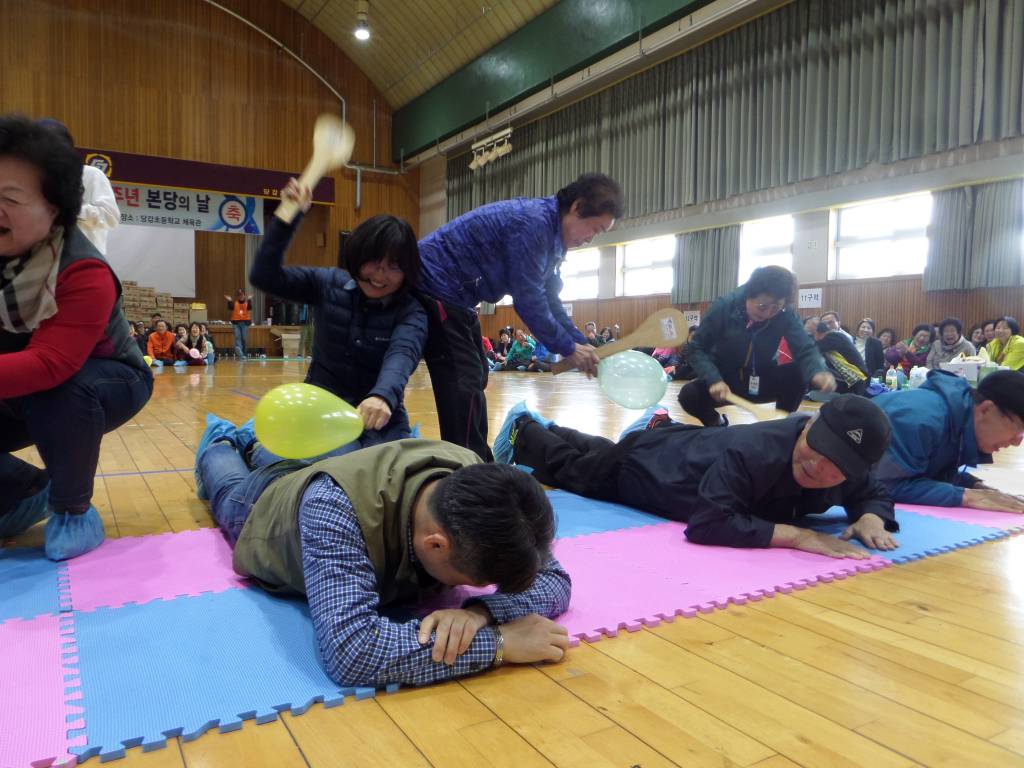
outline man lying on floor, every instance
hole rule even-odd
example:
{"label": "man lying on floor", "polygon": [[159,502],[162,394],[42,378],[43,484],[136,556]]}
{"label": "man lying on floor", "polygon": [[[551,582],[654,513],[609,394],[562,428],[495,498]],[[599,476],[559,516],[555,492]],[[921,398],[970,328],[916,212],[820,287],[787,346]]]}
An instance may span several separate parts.
{"label": "man lying on floor", "polygon": [[[693,543],[737,547],[788,547],[835,557],[867,558],[870,554],[848,541],[852,537],[875,549],[889,550],[898,547],[890,532],[898,531],[894,508],[884,487],[871,475],[871,467],[881,457],[890,441],[890,424],[880,409],[865,398],[847,393],[823,405],[817,416],[801,412],[782,420],[727,427],[699,427],[662,421],[623,436],[618,443],[557,425],[528,410],[523,402],[511,409],[492,447],[497,460],[532,468],[536,480],[582,495],[622,504],[687,524],[686,537]],[[840,538],[793,525],[802,517],[824,512],[833,505],[844,506],[851,524]]]}
{"label": "man lying on floor", "polygon": [[[308,599],[323,665],[338,685],[426,684],[476,672],[502,664],[560,660],[569,642],[567,630],[550,620],[568,610],[571,579],[549,552],[556,527],[551,506],[538,482],[512,467],[482,463],[474,452],[444,442],[408,439],[388,443],[317,462],[283,461],[250,471],[236,446],[236,427],[210,414],[196,456],[197,493],[210,499],[212,515],[234,548],[233,568],[270,590],[303,594]],[[437,610],[422,620],[398,622],[381,615],[380,608],[413,602],[425,591],[445,586],[497,584],[499,592],[466,601],[461,609]]]}
{"label": "man lying on floor", "polygon": [[992,454],[1007,447],[1020,445],[1024,439],[1024,372],[1001,370],[987,375],[974,390],[964,378],[945,371],[930,371],[925,383],[918,388],[882,394],[874,400],[888,416],[893,429],[893,441],[877,467],[876,474],[896,502],[949,507],[964,507],[1024,514],[1024,497],[1002,492],[985,484],[961,468],[992,463]]}

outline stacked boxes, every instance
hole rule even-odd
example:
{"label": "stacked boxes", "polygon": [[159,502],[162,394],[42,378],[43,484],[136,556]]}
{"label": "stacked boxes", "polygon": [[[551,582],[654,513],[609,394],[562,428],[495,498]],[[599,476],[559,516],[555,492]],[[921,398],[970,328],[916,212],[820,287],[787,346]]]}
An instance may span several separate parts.
{"label": "stacked boxes", "polygon": [[125,315],[128,320],[133,321],[141,320],[148,325],[151,317],[154,313],[160,313],[172,327],[178,323],[189,324],[189,303],[175,303],[172,294],[163,292],[158,292],[152,287],[141,286],[135,281],[123,280],[122,285],[122,301]]}

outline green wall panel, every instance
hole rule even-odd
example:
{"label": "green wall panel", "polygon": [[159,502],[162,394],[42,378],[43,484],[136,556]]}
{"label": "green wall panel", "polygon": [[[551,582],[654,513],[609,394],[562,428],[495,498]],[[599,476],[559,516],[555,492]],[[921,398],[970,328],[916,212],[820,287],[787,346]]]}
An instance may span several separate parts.
{"label": "green wall panel", "polygon": [[647,34],[707,4],[712,0],[562,0],[486,53],[394,113],[393,132],[394,161],[403,154],[407,157],[537,91],[547,85],[633,42],[641,32]]}

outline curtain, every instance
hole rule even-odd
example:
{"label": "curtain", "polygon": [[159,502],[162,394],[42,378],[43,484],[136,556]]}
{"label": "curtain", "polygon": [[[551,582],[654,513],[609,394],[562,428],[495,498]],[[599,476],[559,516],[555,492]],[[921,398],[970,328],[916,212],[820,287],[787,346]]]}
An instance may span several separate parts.
{"label": "curtain", "polygon": [[1024,286],[1024,179],[947,190],[934,194],[928,260],[924,275],[924,290],[936,290]]}
{"label": "curtain", "polygon": [[929,229],[929,248],[923,278],[923,287],[925,291],[961,289],[966,285],[967,256],[970,245],[973,216],[974,195],[970,186],[933,193],[933,204]]}
{"label": "curtain", "polygon": [[467,170],[471,154],[452,158],[448,165],[449,218],[482,204],[518,194],[532,196],[552,194],[584,171],[604,171],[624,184],[628,218],[729,198],[733,196],[1024,134],[1024,0],[798,0],[514,132],[512,153],[474,173]]}
{"label": "curtain", "polygon": [[710,301],[737,288],[740,251],[740,225],[725,227],[685,233],[677,237],[674,267],[674,283],[672,291],[672,303],[679,304]]}
{"label": "curtain", "polygon": [[1022,263],[1024,259],[1024,179],[1015,181],[989,184],[974,188],[975,194],[973,223],[966,272],[966,288],[978,288],[1024,285],[1022,278]]}

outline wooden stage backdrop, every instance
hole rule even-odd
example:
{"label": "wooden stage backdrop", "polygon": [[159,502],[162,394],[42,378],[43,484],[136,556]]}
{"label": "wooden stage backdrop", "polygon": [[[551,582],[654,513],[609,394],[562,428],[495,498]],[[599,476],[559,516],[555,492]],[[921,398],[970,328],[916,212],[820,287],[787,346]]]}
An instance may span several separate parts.
{"label": "wooden stage backdrop", "polygon": [[[54,117],[67,123],[78,145],[144,154],[283,171],[301,172],[311,150],[311,127],[319,112],[340,110],[340,103],[315,77],[259,33],[224,12],[197,0],[15,0],[0,2],[0,112]],[[391,156],[391,109],[363,73],[325,35],[282,2],[263,0],[218,0],[305,57],[347,100],[347,117],[358,136],[352,162],[373,164],[373,114],[376,101],[377,157],[382,164]],[[384,211],[406,218],[416,228],[419,218],[419,171],[400,176],[363,173],[361,210],[355,210],[355,172],[335,173],[337,203],[308,217],[288,258],[292,263],[334,265],[340,232]],[[196,247],[196,300],[207,302],[211,319],[228,319],[223,297],[244,283],[244,236],[198,232]]]}

